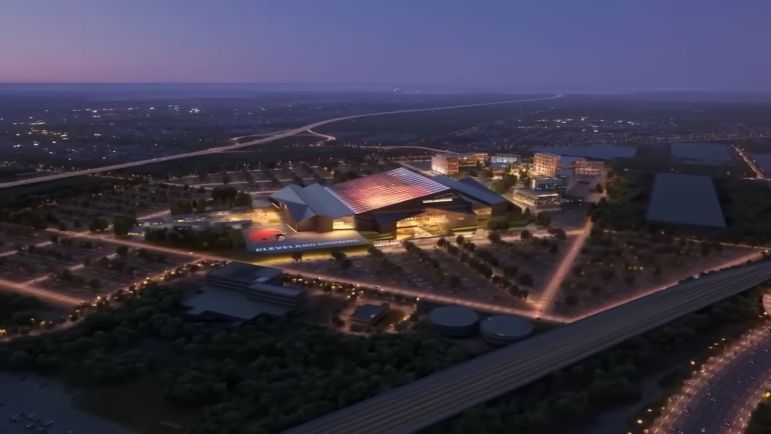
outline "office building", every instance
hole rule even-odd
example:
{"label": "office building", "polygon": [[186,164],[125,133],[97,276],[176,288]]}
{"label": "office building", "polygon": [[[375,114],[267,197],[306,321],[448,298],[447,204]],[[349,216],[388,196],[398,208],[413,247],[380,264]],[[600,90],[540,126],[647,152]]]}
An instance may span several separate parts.
{"label": "office building", "polygon": [[559,168],[560,156],[555,154],[545,153],[534,153],[532,175],[536,176],[549,177],[553,178],[556,177]]}
{"label": "office building", "polygon": [[486,165],[489,157],[487,153],[469,153],[465,154],[447,153],[440,153],[432,156],[431,163],[431,170],[444,175],[457,176],[460,172],[460,168],[465,167],[474,167]]}
{"label": "office building", "polygon": [[604,174],[605,169],[605,165],[604,161],[579,159],[574,162],[573,167],[573,173],[575,177],[589,177],[600,176]]}

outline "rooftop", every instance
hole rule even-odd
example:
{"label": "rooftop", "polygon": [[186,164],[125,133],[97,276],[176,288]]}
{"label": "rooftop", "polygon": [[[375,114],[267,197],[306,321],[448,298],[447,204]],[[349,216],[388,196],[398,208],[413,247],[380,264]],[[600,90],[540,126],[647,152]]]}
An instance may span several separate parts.
{"label": "rooftop", "polygon": [[468,327],[476,324],[479,320],[478,314],[473,310],[469,308],[461,306],[443,306],[432,309],[428,315],[429,321],[434,324],[446,327]]}
{"label": "rooftop", "polygon": [[278,277],[282,275],[282,271],[276,268],[254,265],[241,262],[232,262],[220,268],[212,270],[206,276],[210,278],[230,280],[246,286],[256,283],[262,283]]}
{"label": "rooftop", "polygon": [[436,176],[432,179],[448,187],[453,189],[470,198],[488,205],[492,205],[506,202],[506,199],[500,195],[492,191],[483,185],[471,178],[465,178],[458,180],[445,176]]}
{"label": "rooftop", "polygon": [[649,204],[646,219],[652,221],[665,223],[724,228],[726,224],[714,185],[709,176],[660,173],[656,175],[651,199]]}
{"label": "rooftop", "polygon": [[196,315],[211,313],[239,320],[247,321],[262,315],[277,317],[283,316],[290,312],[290,308],[268,303],[263,303],[248,297],[247,295],[241,292],[218,288],[210,287],[205,287],[201,293],[183,302],[184,305],[189,308],[188,313]]}
{"label": "rooftop", "polygon": [[338,184],[326,189],[355,213],[359,214],[444,191],[449,190],[449,187],[424,176],[401,167],[393,170],[367,176]]}
{"label": "rooftop", "polygon": [[386,303],[381,304],[366,304],[357,306],[351,316],[352,319],[362,322],[369,322],[373,321],[377,318],[386,314],[390,306]]}
{"label": "rooftop", "polygon": [[531,333],[534,327],[532,323],[527,319],[511,315],[494,315],[487,318],[480,323],[480,328],[483,332],[491,334],[495,336],[504,337],[516,337],[525,336]]}
{"label": "rooftop", "polygon": [[248,289],[256,293],[261,293],[291,299],[299,298],[303,296],[305,292],[303,289],[273,285],[261,283],[253,283]]}
{"label": "rooftop", "polygon": [[559,194],[555,192],[548,190],[542,190],[527,188],[520,188],[515,190],[515,193],[524,194],[522,195],[537,197],[555,196],[559,196]]}
{"label": "rooftop", "polygon": [[321,215],[333,218],[338,218],[354,214],[354,211],[344,204],[325,187],[318,184],[313,184],[305,187],[295,185],[289,185],[272,194],[271,197],[284,203],[294,219],[300,221],[308,219],[317,215]]}

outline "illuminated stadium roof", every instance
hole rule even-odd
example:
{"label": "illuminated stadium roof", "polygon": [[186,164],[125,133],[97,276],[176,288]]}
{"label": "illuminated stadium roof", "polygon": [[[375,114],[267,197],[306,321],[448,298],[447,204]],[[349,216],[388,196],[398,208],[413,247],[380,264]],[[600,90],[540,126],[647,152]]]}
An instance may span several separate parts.
{"label": "illuminated stadium roof", "polygon": [[[325,216],[333,219],[360,214],[443,192],[452,192],[474,200],[491,205],[505,201],[501,196],[491,192],[482,185],[472,180],[455,180],[445,177],[430,178],[404,168],[398,168],[389,171],[371,175],[330,186],[315,184],[303,187],[295,185],[289,185],[271,195],[272,199],[282,203],[295,221],[302,221],[318,216]],[[382,219],[396,218],[400,215],[407,216],[402,212],[382,215]]]}
{"label": "illuminated stadium roof", "polygon": [[449,190],[449,187],[424,176],[403,168],[398,168],[389,171],[349,181],[327,188],[327,190],[356,214],[363,213],[414,199]]}

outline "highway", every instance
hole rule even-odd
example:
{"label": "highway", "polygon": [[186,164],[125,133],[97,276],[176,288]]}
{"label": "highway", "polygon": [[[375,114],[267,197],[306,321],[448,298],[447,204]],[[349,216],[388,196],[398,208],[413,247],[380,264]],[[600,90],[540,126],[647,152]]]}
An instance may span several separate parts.
{"label": "highway", "polygon": [[750,331],[718,354],[709,358],[686,382],[678,394],[669,399],[662,413],[649,429],[650,434],[665,434],[671,432],[687,434],[715,433],[726,434],[739,434],[745,431],[752,411],[762,398],[762,394],[771,384],[771,325],[767,319],[764,324]]}
{"label": "highway", "polygon": [[746,153],[743,148],[733,145],[732,148],[737,154],[751,169],[755,175],[755,179],[762,180],[769,180],[764,171],[753,157]]}
{"label": "highway", "polygon": [[96,174],[117,170],[127,169],[152,164],[199,156],[204,156],[271,142],[296,135],[329,124],[342,121],[371,117],[433,111],[438,111],[499,105],[527,102],[545,101],[561,98],[563,94],[557,94],[549,97],[509,100],[481,103],[398,110],[352,115],[322,120],[293,129],[281,131],[269,136],[243,142],[195,151],[136,161],[93,168],[0,183],[0,189],[16,187],[64,179],[72,177]]}
{"label": "highway", "polygon": [[488,401],[636,336],[728,297],[735,295],[771,279],[771,260],[724,271],[674,287],[548,332],[482,356],[287,430],[288,434],[311,433],[401,433],[414,432],[455,415],[467,408]]}

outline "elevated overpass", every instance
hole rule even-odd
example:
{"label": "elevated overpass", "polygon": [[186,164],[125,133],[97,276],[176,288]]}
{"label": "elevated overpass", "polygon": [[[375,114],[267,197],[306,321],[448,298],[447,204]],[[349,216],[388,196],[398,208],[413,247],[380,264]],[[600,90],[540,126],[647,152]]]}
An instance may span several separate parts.
{"label": "elevated overpass", "polygon": [[551,373],[695,311],[747,290],[771,279],[771,260],[719,272],[687,282],[551,331],[471,360],[285,431],[288,434],[320,433],[351,434],[407,433],[416,431],[453,416],[470,407],[491,400],[537,380]]}

